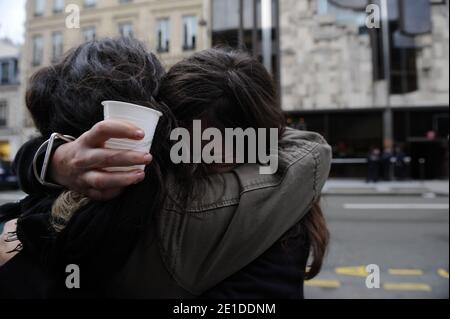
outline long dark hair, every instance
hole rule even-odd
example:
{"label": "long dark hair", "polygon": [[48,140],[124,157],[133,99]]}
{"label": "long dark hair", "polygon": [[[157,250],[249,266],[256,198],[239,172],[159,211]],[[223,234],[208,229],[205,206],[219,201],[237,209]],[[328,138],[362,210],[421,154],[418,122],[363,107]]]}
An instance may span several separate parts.
{"label": "long dark hair", "polygon": [[[215,127],[222,131],[226,128],[277,128],[281,136],[285,128],[284,115],[278,103],[277,93],[270,75],[258,61],[246,54],[226,48],[214,48],[197,53],[173,66],[163,78],[160,90],[160,98],[169,106],[177,121],[178,126],[191,129],[193,119],[199,119],[209,127]],[[204,177],[212,166],[202,164],[179,165],[175,168],[179,171],[180,183],[185,185],[181,188],[188,190],[199,186],[198,178],[193,184],[193,177]]]}
{"label": "long dark hair", "polygon": [[[260,62],[243,52],[220,48],[214,48],[197,53],[173,66],[163,78],[160,90],[160,96],[170,107],[177,121],[179,126],[189,128],[193,119],[204,119],[211,125],[220,129],[227,128],[277,128],[281,135],[285,128],[285,119],[278,101],[277,91],[273,79]],[[319,203],[315,203],[310,211],[302,222],[311,247],[312,263],[306,278],[311,278],[318,274],[321,268],[325,254],[329,236],[325,221]],[[186,183],[183,189],[191,189],[189,184],[198,172],[205,173],[205,166],[195,166],[190,170],[185,168],[181,173],[180,183]],[[191,174],[186,176],[182,174]]]}
{"label": "long dark hair", "polygon": [[320,273],[327,250],[330,236],[326,221],[321,207],[319,202],[315,202],[310,211],[302,220],[302,225],[306,231],[310,248],[312,260],[308,271],[307,271],[305,279],[310,280]]}
{"label": "long dark hair", "polygon": [[161,79],[166,72],[157,58],[146,50],[143,44],[136,40],[130,38],[106,39],[87,42],[69,51],[61,62],[41,69],[31,77],[26,94],[26,105],[31,114],[37,128],[44,137],[48,137],[52,132],[60,132],[77,137],[88,130],[95,124],[103,119],[103,109],[101,102],[105,100],[116,100],[145,105],[162,111],[169,112],[166,108],[154,102],[154,98],[158,93]]}

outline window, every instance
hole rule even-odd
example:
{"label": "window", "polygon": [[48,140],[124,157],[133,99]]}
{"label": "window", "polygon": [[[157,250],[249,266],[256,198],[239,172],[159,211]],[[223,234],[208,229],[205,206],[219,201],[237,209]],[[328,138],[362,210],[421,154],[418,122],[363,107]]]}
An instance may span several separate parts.
{"label": "window", "polygon": [[34,66],[38,66],[42,64],[43,54],[43,37],[39,35],[33,37],[32,42],[32,65]]}
{"label": "window", "polygon": [[52,62],[55,62],[59,60],[63,54],[63,36],[62,32],[53,32],[52,35]]}
{"label": "window", "polygon": [[93,26],[82,29],[84,30],[83,31],[83,38],[85,42],[90,41],[91,41],[95,40],[96,36],[96,28]]}
{"label": "window", "polygon": [[15,84],[18,83],[19,73],[19,63],[17,58],[14,58],[12,62],[12,67],[10,75],[10,82]]}
{"label": "window", "polygon": [[133,37],[133,24],[128,22],[126,23],[120,23],[119,26],[119,34],[123,37]]}
{"label": "window", "polygon": [[417,53],[416,49],[404,48],[391,48],[391,94],[404,94],[416,91],[418,90],[417,57]]}
{"label": "window", "polygon": [[[238,48],[252,53],[254,57],[262,61],[264,60],[262,48],[263,46],[262,9],[261,0],[212,0],[212,22],[211,33],[213,46],[228,46],[234,48]],[[280,75],[278,70],[279,58],[279,48],[278,44],[279,38],[278,22],[279,14],[278,15],[279,0],[272,0],[272,67],[272,73],[274,78],[278,80]],[[311,5],[314,1],[308,1]]]}
{"label": "window", "polygon": [[56,13],[60,13],[64,10],[65,2],[64,0],[54,0],[53,7],[53,12]]}
{"label": "window", "polygon": [[0,100],[0,127],[3,127],[7,125],[7,117],[8,113],[7,106],[7,101],[5,100]]}
{"label": "window", "polygon": [[213,0],[212,5],[212,36],[213,46],[218,45],[223,45],[236,48],[239,47],[239,35],[240,13],[239,0]]}
{"label": "window", "polygon": [[239,0],[213,0],[212,4],[213,24],[213,30],[216,31],[233,30],[239,28],[239,22],[240,18],[239,13]]}
{"label": "window", "polygon": [[183,50],[195,50],[196,48],[197,36],[197,17],[195,16],[187,16],[183,17]]}
{"label": "window", "polygon": [[[368,1],[360,0],[355,0],[346,2],[342,0],[332,2],[328,0],[319,0],[317,3],[317,15],[330,15],[334,17],[338,23],[347,24],[351,24],[355,25],[360,26],[364,25],[366,18],[366,14],[362,12],[367,5]],[[387,1],[393,3],[395,1]],[[355,11],[350,9],[355,8]]]}
{"label": "window", "polygon": [[84,7],[87,8],[91,8],[96,6],[97,2],[96,0],[84,0]]}
{"label": "window", "polygon": [[45,0],[34,0],[34,16],[42,16],[44,14],[45,8]]}
{"label": "window", "polygon": [[9,73],[9,69],[10,63],[8,62],[3,62],[2,64],[1,62],[1,67],[0,71],[1,77],[1,84],[6,84],[10,82],[9,79],[10,75]]}
{"label": "window", "polygon": [[164,18],[162,19],[158,19],[157,22],[157,51],[160,52],[169,52],[170,46],[170,27],[169,20],[168,18]]}
{"label": "window", "polygon": [[[417,50],[414,46],[408,47],[402,47],[401,43],[396,42],[395,35],[399,29],[399,24],[396,20],[395,21],[390,22],[390,61],[391,81],[390,94],[404,94],[413,92],[418,90],[417,56]],[[386,77],[384,68],[385,64],[385,58],[383,52],[382,30],[374,28],[370,31],[372,50],[373,77],[374,81],[386,80]]]}
{"label": "window", "polygon": [[18,63],[17,59],[10,59],[6,60],[0,61],[0,85],[3,84],[17,84],[18,68]]}

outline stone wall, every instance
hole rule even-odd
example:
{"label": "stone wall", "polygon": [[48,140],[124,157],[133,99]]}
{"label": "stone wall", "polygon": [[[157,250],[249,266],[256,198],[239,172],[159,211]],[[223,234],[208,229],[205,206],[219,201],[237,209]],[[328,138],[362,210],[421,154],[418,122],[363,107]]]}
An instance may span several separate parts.
{"label": "stone wall", "polygon": [[[170,52],[158,54],[164,66],[169,67],[180,60],[190,55],[193,51],[183,51],[182,46],[183,37],[182,28],[182,16],[187,15],[196,15],[199,21],[209,18],[209,0],[135,0],[131,2],[121,4],[118,0],[99,0],[94,8],[83,8],[83,0],[73,0],[69,3],[77,5],[80,9],[80,28],[68,29],[65,24],[67,15],[64,11],[60,13],[52,13],[53,0],[46,0],[44,16],[34,17],[32,1],[27,1],[26,9],[27,14],[24,50],[21,61],[21,96],[24,96],[29,77],[41,67],[51,64],[51,52],[52,48],[51,37],[52,32],[58,31],[63,34],[64,52],[84,42],[82,32],[84,27],[95,27],[97,37],[117,37],[119,33],[118,25],[123,22],[132,23],[134,36],[145,43],[150,50],[156,51],[156,19],[161,18],[170,18],[170,27],[171,47]],[[44,53],[42,66],[32,66],[31,62],[32,56],[32,38],[37,35],[43,36],[44,42]],[[24,126],[24,141],[36,133],[30,114],[26,111],[22,100],[22,114]],[[210,39],[206,27],[198,26],[197,51],[210,47]]]}
{"label": "stone wall", "polygon": [[[282,101],[284,110],[311,109],[361,108],[385,105],[385,85],[382,81],[374,83],[372,73],[372,53],[369,34],[360,34],[357,25],[339,23],[333,15],[317,15],[317,0],[280,0],[280,44]],[[449,46],[448,7],[442,6],[433,6],[433,34],[421,37],[417,40],[422,43],[423,49],[419,50],[417,62],[419,79],[419,90],[413,93],[391,97],[393,106],[430,105],[448,105],[449,97]]]}

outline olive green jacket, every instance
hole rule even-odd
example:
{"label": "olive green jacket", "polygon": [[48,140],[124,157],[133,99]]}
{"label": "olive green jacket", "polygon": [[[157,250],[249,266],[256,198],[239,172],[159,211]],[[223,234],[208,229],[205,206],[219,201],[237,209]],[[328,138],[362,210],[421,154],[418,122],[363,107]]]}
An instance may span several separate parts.
{"label": "olive green jacket", "polygon": [[[140,242],[130,257],[126,265],[114,281],[110,291],[112,296],[130,298],[191,298],[199,296],[253,261],[267,250],[308,213],[313,203],[318,201],[325,182],[329,174],[331,162],[331,148],[321,136],[314,133],[287,129],[279,144],[279,168],[275,175],[259,175],[259,164],[246,164],[236,168],[229,173],[212,175],[201,199],[196,199],[187,207],[183,207],[172,199],[166,201],[164,210],[157,216],[157,223]],[[177,194],[177,187],[169,182],[171,192]]]}

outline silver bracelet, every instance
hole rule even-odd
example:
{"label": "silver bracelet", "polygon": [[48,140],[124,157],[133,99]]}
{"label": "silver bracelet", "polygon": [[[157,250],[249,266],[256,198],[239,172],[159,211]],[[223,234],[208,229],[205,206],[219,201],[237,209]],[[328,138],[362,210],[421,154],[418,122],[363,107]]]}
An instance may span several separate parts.
{"label": "silver bracelet", "polygon": [[[53,183],[49,182],[45,180],[51,157],[52,150],[55,139],[60,139],[68,143],[73,141],[77,139],[69,135],[64,135],[57,133],[53,133],[48,140],[43,143],[39,148],[35,154],[33,161],[33,171],[36,178],[39,182],[41,184],[44,186],[57,189],[63,189],[64,187],[60,185]],[[42,167],[40,175],[37,169],[37,162],[38,156],[45,146],[46,147],[46,151]]]}

